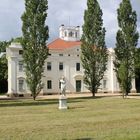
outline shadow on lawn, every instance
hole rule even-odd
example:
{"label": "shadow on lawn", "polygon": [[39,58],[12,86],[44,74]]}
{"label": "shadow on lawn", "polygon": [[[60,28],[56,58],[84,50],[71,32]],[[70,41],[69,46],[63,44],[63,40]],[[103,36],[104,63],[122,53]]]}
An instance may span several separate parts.
{"label": "shadow on lawn", "polygon": [[[0,103],[0,107],[9,107],[24,106],[39,106],[46,105],[59,104],[59,100],[57,99],[38,99],[35,101],[34,101],[31,99],[25,99],[17,98],[19,99],[1,100]],[[91,96],[87,97],[82,97],[68,98],[67,102],[70,103],[84,102],[86,100],[91,100],[103,98],[108,97],[114,97],[112,96],[96,96],[94,97]]]}
{"label": "shadow on lawn", "polygon": [[[9,107],[24,106],[41,106],[46,105],[59,104],[59,100],[57,99],[38,99],[35,101],[34,101],[30,99],[17,99],[15,100],[1,100],[0,103],[0,107]],[[68,99],[68,103],[81,102],[85,100]]]}
{"label": "shadow on lawn", "polygon": [[120,97],[120,95],[110,95],[106,96],[98,96],[92,97],[94,96],[81,97],[69,98],[72,100],[82,99],[81,100],[87,99],[91,100],[104,98],[113,97]]}
{"label": "shadow on lawn", "polygon": [[46,105],[57,104],[58,102],[58,101],[54,99],[55,100],[47,101],[49,100],[44,100],[38,101],[40,100],[33,101],[26,99],[21,99],[23,100],[18,99],[16,100],[8,100],[0,102],[0,107],[9,107],[24,106],[39,106]]}

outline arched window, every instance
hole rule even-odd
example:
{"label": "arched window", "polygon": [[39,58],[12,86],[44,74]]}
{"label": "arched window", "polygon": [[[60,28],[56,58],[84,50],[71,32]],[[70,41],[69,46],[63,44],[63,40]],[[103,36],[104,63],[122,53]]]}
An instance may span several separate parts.
{"label": "arched window", "polygon": [[69,37],[73,37],[73,32],[71,32],[73,31],[69,32]]}

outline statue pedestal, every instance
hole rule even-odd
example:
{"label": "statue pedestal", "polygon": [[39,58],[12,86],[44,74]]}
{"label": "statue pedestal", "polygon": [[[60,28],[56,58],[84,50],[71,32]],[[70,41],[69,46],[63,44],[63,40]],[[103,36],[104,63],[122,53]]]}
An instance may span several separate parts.
{"label": "statue pedestal", "polygon": [[60,95],[59,100],[59,109],[67,109],[67,97],[62,95]]}

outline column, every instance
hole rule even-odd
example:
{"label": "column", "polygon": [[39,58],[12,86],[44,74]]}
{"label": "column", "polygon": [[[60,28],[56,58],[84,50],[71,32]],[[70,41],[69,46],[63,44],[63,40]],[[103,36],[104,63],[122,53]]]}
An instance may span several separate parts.
{"label": "column", "polygon": [[135,79],[132,79],[132,84],[131,82],[132,85],[131,93],[132,91],[132,93],[136,93],[136,90]]}
{"label": "column", "polygon": [[113,62],[113,57],[111,53],[110,56],[110,64],[111,62],[110,69],[111,74],[110,72],[111,76],[111,81],[110,79],[111,83],[110,82],[111,85],[111,92],[114,93],[114,72],[113,67],[114,69]]}

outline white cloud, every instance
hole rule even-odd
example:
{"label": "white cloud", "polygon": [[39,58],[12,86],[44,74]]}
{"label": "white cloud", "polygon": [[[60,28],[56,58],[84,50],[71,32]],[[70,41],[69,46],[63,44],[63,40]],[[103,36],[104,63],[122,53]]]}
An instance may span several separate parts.
{"label": "white cloud", "polygon": [[23,2],[15,0],[7,0],[3,1],[0,5],[0,18],[1,16],[0,21],[0,40],[8,40],[12,38],[13,37],[20,36],[21,34],[21,22],[20,17],[23,11],[24,7],[24,6]]}

